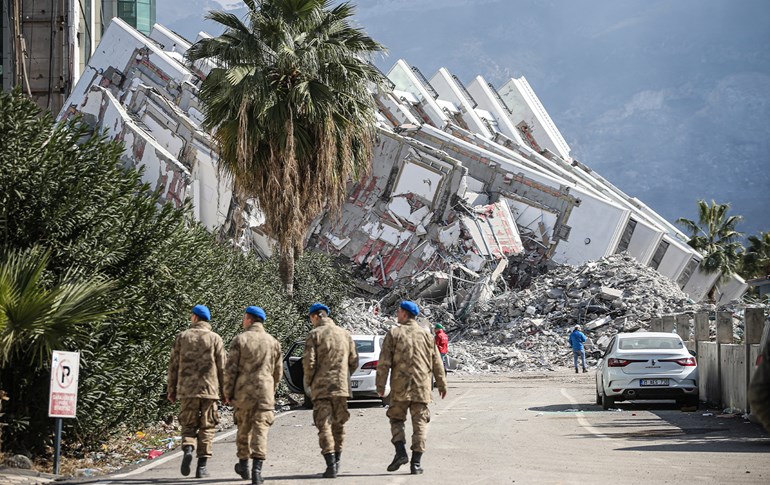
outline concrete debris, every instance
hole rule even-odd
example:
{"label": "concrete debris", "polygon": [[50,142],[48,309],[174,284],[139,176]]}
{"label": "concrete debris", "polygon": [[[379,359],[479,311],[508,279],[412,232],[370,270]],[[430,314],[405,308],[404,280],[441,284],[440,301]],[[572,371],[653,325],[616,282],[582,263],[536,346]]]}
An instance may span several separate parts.
{"label": "concrete debris", "polygon": [[11,468],[25,469],[28,470],[32,469],[33,465],[32,461],[25,455],[18,454],[16,455],[8,456],[3,463],[4,466]]}
{"label": "concrete debris", "polygon": [[[527,255],[512,257],[507,269],[497,281],[493,281],[491,272],[474,279],[458,268],[443,273],[426,273],[394,289],[379,301],[360,299],[350,300],[338,315],[338,322],[356,334],[384,334],[395,322],[394,309],[400,298],[416,299],[423,310],[419,320],[428,330],[432,323],[442,323],[450,337],[450,356],[457,360],[457,371],[470,373],[521,370],[552,369],[556,366],[571,365],[571,352],[567,341],[569,333],[575,325],[581,325],[589,338],[587,361],[593,365],[614,334],[647,329],[652,318],[665,314],[693,312],[709,308],[693,302],[672,282],[650,267],[644,266],[626,254],[619,254],[579,266],[557,266],[533,278],[526,289],[511,288],[523,267],[513,259],[525,260]],[[485,292],[488,298],[479,298]]]}

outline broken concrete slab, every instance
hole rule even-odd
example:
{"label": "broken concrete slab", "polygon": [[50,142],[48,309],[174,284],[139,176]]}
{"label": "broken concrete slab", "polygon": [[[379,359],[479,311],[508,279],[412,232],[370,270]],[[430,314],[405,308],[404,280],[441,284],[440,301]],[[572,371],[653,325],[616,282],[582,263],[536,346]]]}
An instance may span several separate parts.
{"label": "broken concrete slab", "polygon": [[623,290],[620,290],[613,288],[605,286],[601,286],[599,290],[600,293],[600,297],[606,300],[610,301],[622,298],[623,294]]}

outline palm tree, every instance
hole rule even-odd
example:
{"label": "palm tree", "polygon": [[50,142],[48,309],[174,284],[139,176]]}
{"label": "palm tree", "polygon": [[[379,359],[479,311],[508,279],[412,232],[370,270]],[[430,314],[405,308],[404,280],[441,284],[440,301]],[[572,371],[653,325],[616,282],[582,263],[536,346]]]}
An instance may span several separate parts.
{"label": "palm tree", "polygon": [[[742,216],[728,216],[729,204],[717,204],[713,199],[710,206],[703,200],[698,200],[698,222],[683,218],[679,218],[676,222],[686,229],[690,237],[688,244],[695,249],[701,252],[704,256],[701,266],[705,272],[712,273],[721,272],[720,281],[725,281],[731,274],[736,273],[741,261],[742,246],[738,240],[743,234],[735,230],[737,225],[742,220]],[[712,288],[708,297],[713,301],[715,288]]]}
{"label": "palm tree", "polygon": [[348,2],[333,6],[330,0],[246,0],[247,12],[244,22],[230,13],[214,11],[207,16],[227,29],[219,37],[201,40],[187,51],[190,62],[207,59],[216,64],[203,83],[200,93],[205,109],[204,126],[212,132],[220,151],[220,170],[232,177],[235,191],[241,201],[254,198],[265,217],[267,230],[278,243],[282,283],[287,294],[293,293],[294,258],[302,253],[307,228],[312,220],[325,210],[338,211],[344,200],[347,182],[365,175],[369,169],[375,138],[376,106],[370,89],[383,83],[382,75],[367,59],[384,50],[383,46],[349,23],[354,9]]}
{"label": "palm tree", "polygon": [[45,271],[51,254],[34,248],[26,251],[10,250],[5,252],[0,263],[0,369],[11,363],[20,364],[34,368],[41,368],[47,364],[54,349],[65,349],[88,338],[88,328],[85,324],[101,321],[114,312],[106,307],[105,298],[113,288],[112,282],[98,277],[82,279],[77,270],[69,270],[59,283],[51,282]]}
{"label": "palm tree", "polygon": [[743,275],[748,278],[758,277],[770,275],[770,232],[761,232],[757,235],[747,237],[749,245],[744,253],[743,260]]}

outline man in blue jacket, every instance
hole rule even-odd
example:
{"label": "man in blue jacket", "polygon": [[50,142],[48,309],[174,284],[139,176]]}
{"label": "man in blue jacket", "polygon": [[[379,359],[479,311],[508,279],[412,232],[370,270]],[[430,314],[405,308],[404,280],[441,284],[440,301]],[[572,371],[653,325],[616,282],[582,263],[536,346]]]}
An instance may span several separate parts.
{"label": "man in blue jacket", "polygon": [[576,325],[570,335],[569,340],[573,353],[573,357],[575,372],[578,373],[578,357],[581,356],[582,368],[585,374],[587,371],[585,361],[585,353],[584,344],[586,341],[586,336],[580,330],[580,326]]}

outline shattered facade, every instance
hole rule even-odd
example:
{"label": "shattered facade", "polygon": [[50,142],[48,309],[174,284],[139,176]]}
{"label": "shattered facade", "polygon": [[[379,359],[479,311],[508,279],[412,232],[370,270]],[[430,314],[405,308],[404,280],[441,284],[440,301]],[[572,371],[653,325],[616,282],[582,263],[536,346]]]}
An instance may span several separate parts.
{"label": "shattered facade", "polygon": [[[359,267],[366,282],[359,285],[374,292],[429,274],[433,274],[423,290],[427,294],[444,292],[441,275],[461,270],[472,280],[498,278],[512,257],[576,266],[623,252],[668,278],[694,300],[699,302],[718,281],[719,274],[705,274],[700,267],[702,256],[686,244],[686,236],[637,199],[628,196],[570,155],[570,149],[525,78],[511,79],[498,90],[479,75],[466,86],[443,67],[430,79],[400,59],[387,74],[393,88],[373,94],[379,109],[378,139],[370,177],[350,184],[348,197],[339,216],[323,216],[310,230],[308,245],[347,257]],[[231,183],[217,172],[217,154],[209,135],[201,128],[203,113],[196,94],[211,65],[200,63],[190,67],[183,59],[190,43],[156,23],[148,38],[117,18],[108,29],[59,117],[82,114],[88,122],[126,143],[125,164],[144,168],[144,179],[174,205],[190,197],[197,218],[212,231],[234,223]],[[261,218],[252,211],[236,224],[246,230],[238,243],[269,255],[271,243],[260,230]],[[740,296],[747,286],[739,279],[718,286],[722,302]],[[488,298],[482,290],[470,300]]]}

